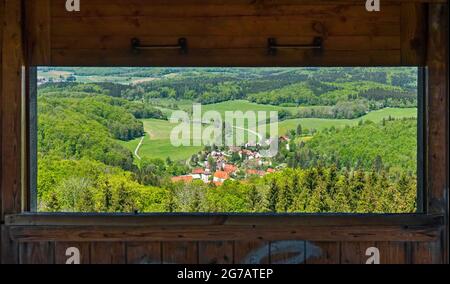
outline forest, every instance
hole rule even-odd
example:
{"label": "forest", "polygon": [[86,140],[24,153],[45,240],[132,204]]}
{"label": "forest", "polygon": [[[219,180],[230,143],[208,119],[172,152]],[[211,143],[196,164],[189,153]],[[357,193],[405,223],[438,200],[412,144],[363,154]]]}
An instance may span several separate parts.
{"label": "forest", "polygon": [[[417,68],[98,68],[40,67],[38,74],[38,210],[44,212],[163,212],[310,213],[409,213],[416,211],[417,181]],[[270,159],[261,157],[259,145],[175,147],[170,144],[169,136],[172,128],[169,118],[173,111],[182,110],[191,113],[193,103],[201,103],[206,111],[215,110],[221,113],[232,110],[277,111],[279,118],[279,153]]]}

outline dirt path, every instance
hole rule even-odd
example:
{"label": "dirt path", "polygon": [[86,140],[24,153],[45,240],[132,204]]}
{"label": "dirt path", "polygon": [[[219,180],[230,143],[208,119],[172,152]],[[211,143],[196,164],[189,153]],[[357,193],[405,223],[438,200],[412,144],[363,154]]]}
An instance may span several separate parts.
{"label": "dirt path", "polygon": [[145,137],[144,135],[141,139],[134,152],[134,156],[135,155],[137,159],[141,160],[141,158],[138,153],[139,153],[139,150],[143,143]]}
{"label": "dirt path", "polygon": [[249,133],[250,133],[258,137],[258,138],[260,142],[263,138],[263,136],[259,133],[253,130],[246,128],[239,127],[235,126],[232,126],[234,129],[246,131]]}

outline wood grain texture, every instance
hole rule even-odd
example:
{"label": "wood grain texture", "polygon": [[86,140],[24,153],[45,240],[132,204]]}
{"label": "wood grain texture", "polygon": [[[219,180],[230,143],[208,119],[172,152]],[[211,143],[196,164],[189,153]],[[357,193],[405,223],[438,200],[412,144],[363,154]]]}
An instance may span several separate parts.
{"label": "wood grain texture", "polygon": [[444,259],[448,260],[448,230],[449,182],[448,178],[449,166],[448,146],[449,144],[449,116],[448,55],[448,47],[449,9],[448,5],[438,5],[429,5],[428,55],[427,59],[428,71],[428,95],[427,102],[428,114],[427,163],[428,167],[427,172],[428,176],[427,209],[429,213],[439,213],[446,216],[445,224],[447,226],[442,235],[442,252]]}
{"label": "wood grain texture", "polygon": [[164,242],[162,246],[162,263],[167,264],[198,264],[199,260],[198,247],[198,242]]}
{"label": "wood grain texture", "polygon": [[366,250],[371,247],[376,247],[376,242],[342,242],[340,249],[340,264],[365,264],[368,258],[366,255]]}
{"label": "wood grain texture", "polygon": [[270,256],[270,247],[269,242],[265,241],[234,241],[234,264],[269,264]]}
{"label": "wood grain texture", "polygon": [[89,264],[91,263],[90,256],[91,252],[90,251],[90,243],[88,242],[56,242],[55,245],[55,264],[66,264],[68,259],[70,256],[66,255],[67,249],[72,248],[76,248],[79,250],[80,254],[80,264]]}
{"label": "wood grain texture", "polygon": [[[341,10],[352,9],[359,15],[361,10],[365,11],[364,3],[359,0],[300,0],[295,1],[291,0],[213,0],[174,0],[170,1],[170,5],[176,5],[180,9],[167,9],[167,1],[161,0],[152,0],[151,5],[147,5],[147,0],[104,0],[90,0],[83,4],[83,9],[78,13],[70,13],[65,10],[65,0],[52,0],[52,8],[55,17],[65,17],[69,16],[80,17],[100,17],[122,15],[133,16],[142,15],[165,16],[177,17],[186,16],[214,16],[259,15],[277,15],[281,16],[299,12],[299,6],[309,7],[309,12],[325,16],[332,16],[333,14],[321,12],[321,6],[328,5],[338,6],[337,11]],[[445,0],[387,0],[383,2],[383,8],[378,14],[391,13],[392,9],[396,7],[400,3],[445,3]],[[367,13],[368,16],[376,17],[376,13]]]}
{"label": "wood grain texture", "polygon": [[161,242],[131,242],[126,244],[127,246],[127,264],[162,264],[162,246]]}
{"label": "wood grain texture", "polygon": [[342,242],[340,250],[340,262],[343,264],[366,264],[367,260],[369,259],[370,255],[366,255],[367,249],[373,247],[379,249],[380,259],[380,264],[406,264],[410,263],[408,256],[407,250],[407,246],[405,242]]}
{"label": "wood grain texture", "polygon": [[414,214],[344,214],[336,214],[316,215],[302,214],[284,215],[262,214],[240,215],[212,214],[141,214],[137,215],[133,214],[111,214],[57,213],[53,214],[43,213],[26,213],[22,214],[15,214],[6,216],[5,224],[13,226],[88,226],[92,225],[103,226],[207,226],[213,225],[258,227],[263,226],[299,227],[350,226],[366,226],[370,227],[385,226],[396,226],[413,227],[434,226],[438,227],[444,225],[444,219],[442,215]]}
{"label": "wood grain texture", "polygon": [[409,258],[407,244],[406,242],[376,242],[376,246],[380,251],[380,264],[408,264],[411,262]]}
{"label": "wood grain texture", "polygon": [[2,196],[1,200],[2,204],[1,209],[1,222],[6,214],[12,214],[21,212],[21,137],[21,106],[23,53],[22,38],[22,8],[21,1],[11,0],[4,0],[4,13],[2,51],[2,74],[1,125],[1,161],[1,192]]}
{"label": "wood grain texture", "polygon": [[340,260],[340,242],[315,242],[309,243],[306,247],[306,255],[305,264],[339,264]]}
{"label": "wood grain texture", "polygon": [[420,243],[412,243],[411,264],[439,264],[443,263],[444,255],[440,240],[436,242]]}
{"label": "wood grain texture", "polygon": [[[143,0],[127,0],[126,5],[124,0],[114,0],[110,1],[102,0],[90,0],[83,4],[83,9],[78,13],[70,13],[65,10],[65,0],[52,0],[52,10],[55,18],[66,17],[70,16],[75,17],[96,17],[119,16],[138,16],[171,17],[175,18],[188,17],[247,16],[284,16],[288,15],[317,16],[328,17],[337,15],[336,13],[343,12],[350,16],[361,16],[361,12],[365,10],[365,6],[359,1],[290,1],[254,1],[250,0],[212,1],[170,1],[170,4],[165,1],[152,1],[151,5],[147,5],[149,1]],[[383,9],[379,14],[383,16],[392,16],[398,15],[398,0],[393,3],[384,2]],[[177,9],[167,9],[169,5],[177,5]],[[376,17],[375,13],[367,13],[367,17]],[[326,9],[331,6],[336,8],[334,10]]]}
{"label": "wood grain texture", "polygon": [[306,257],[306,245],[305,241],[295,240],[288,240],[284,241],[275,241],[270,243],[270,264],[304,264]]}
{"label": "wood grain texture", "polygon": [[428,208],[430,213],[438,212],[443,213],[447,213],[448,197],[448,162],[446,155],[448,148],[448,63],[448,43],[447,39],[448,19],[448,7],[443,5],[431,5],[429,9],[429,22],[428,56],[427,60],[428,70],[428,98],[427,107],[431,110],[428,114],[428,141],[429,154],[428,152],[429,177],[428,181],[429,189]]}
{"label": "wood grain texture", "polygon": [[18,242],[11,240],[10,236],[9,235],[9,230],[7,226],[1,225],[1,246],[0,253],[1,251],[0,263],[3,264],[18,264],[19,262],[19,246]]}
{"label": "wood grain texture", "polygon": [[425,66],[427,23],[427,17],[426,13],[427,9],[426,5],[419,3],[403,3],[401,6],[401,43],[402,65],[418,65]]}
{"label": "wood grain texture", "polygon": [[20,244],[19,250],[20,264],[54,264],[54,243],[50,242],[34,242],[32,243],[24,243]]}
{"label": "wood grain texture", "polygon": [[163,226],[145,227],[102,227],[96,226],[94,231],[91,227],[73,227],[67,226],[61,227],[53,226],[10,226],[10,233],[13,240],[28,241],[53,240],[76,241],[157,241],[161,240],[180,241],[186,241],[207,240],[211,241],[230,240],[293,240],[304,239],[314,241],[432,241],[440,238],[441,227],[422,227],[406,228],[402,226],[391,226],[369,227],[359,226],[337,227],[287,227],[263,226],[254,228],[245,226],[199,226],[167,227]]}
{"label": "wood grain texture", "polygon": [[233,256],[234,251],[233,246],[234,246],[233,242],[229,241],[218,241],[214,242],[199,242],[198,247],[199,245],[199,264],[233,264],[234,254]]}
{"label": "wood grain texture", "polygon": [[77,247],[81,253],[81,263],[104,264],[112,263],[145,264],[156,264],[160,263],[171,264],[268,264],[365,264],[371,255],[365,255],[368,248],[374,247],[378,249],[380,254],[380,264],[436,264],[443,263],[442,247],[440,241],[429,242],[315,242],[292,240],[285,241],[259,242],[230,241],[222,242],[134,242],[130,243],[116,242],[83,243],[45,242],[25,242],[20,244],[19,257],[14,263],[33,264],[49,263],[64,264],[68,260],[64,253],[68,247]]}
{"label": "wood grain texture", "polygon": [[[85,2],[80,12],[70,13],[65,10],[65,0],[52,0],[49,7],[46,1],[44,6],[30,15],[40,14],[39,25],[30,25],[31,37],[31,61],[33,65],[44,65],[48,64],[68,66],[72,65],[93,66],[109,65],[149,66],[314,66],[398,65],[402,63],[400,31],[403,21],[408,24],[409,18],[418,14],[402,14],[402,6],[398,1],[384,2],[382,12],[368,13],[359,1],[226,1],[174,1],[169,4],[165,1],[117,0],[112,1],[96,0]],[[274,57],[267,56],[267,38],[275,37],[281,42],[299,44],[312,41],[313,36],[322,36],[324,40],[324,53],[320,56],[313,56],[309,51],[284,51]],[[146,52],[140,55],[133,55],[130,50],[130,40],[134,36],[149,44],[165,44],[173,41],[180,37],[188,38],[189,52],[185,57],[172,52]],[[417,64],[416,57],[404,63],[410,65]]]}
{"label": "wood grain texture", "polygon": [[92,242],[91,247],[90,254],[91,264],[125,264],[126,262],[125,243],[121,242]]}
{"label": "wood grain texture", "polygon": [[50,65],[51,49],[51,39],[50,35],[51,29],[50,0],[36,0],[28,2],[25,8],[26,14],[26,24],[25,24],[27,36],[26,40],[27,44],[27,57],[30,63],[37,62],[42,65]]}

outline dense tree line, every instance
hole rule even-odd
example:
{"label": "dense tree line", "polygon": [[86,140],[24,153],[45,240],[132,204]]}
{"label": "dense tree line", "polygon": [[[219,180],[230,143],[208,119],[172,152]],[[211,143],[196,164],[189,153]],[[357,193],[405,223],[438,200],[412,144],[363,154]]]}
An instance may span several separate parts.
{"label": "dense tree line", "polygon": [[130,86],[119,84],[103,82],[99,83],[89,83],[67,82],[59,82],[55,83],[45,83],[39,87],[39,93],[63,93],[67,96],[75,96],[79,93],[83,93],[105,95],[115,97],[120,97],[122,93],[126,90],[130,88]]}
{"label": "dense tree line", "polygon": [[326,106],[308,107],[300,108],[294,117],[297,118],[314,118],[337,119],[352,119],[360,117],[366,115],[369,111],[370,107],[368,102],[365,100],[354,100],[356,101],[340,102],[333,106]]}
{"label": "dense tree line", "polygon": [[388,90],[378,87],[377,88],[369,89],[363,91],[357,96],[365,99],[379,102],[380,101],[384,103],[379,107],[417,107],[417,92],[411,92],[395,90]]}
{"label": "dense tree line", "polygon": [[[133,180],[128,173],[116,170],[109,170],[95,162],[81,161],[59,161],[51,167],[53,171],[47,171],[40,178],[40,208],[45,211],[88,212],[224,212],[316,213],[342,212],[353,213],[413,213],[416,207],[416,178],[404,174],[394,178],[388,176],[386,172],[364,171],[338,171],[335,167],[325,168],[321,167],[305,169],[289,169],[244,183],[229,180],[219,187],[201,182],[185,183],[168,183],[163,187],[144,186]],[[55,175],[66,171],[67,177],[63,179],[55,179],[51,174]],[[74,175],[69,172],[86,173]]]}
{"label": "dense tree line", "polygon": [[386,107],[417,107],[417,91],[406,91],[400,88],[372,82],[364,82],[324,83],[316,83],[316,79],[311,81],[294,84],[278,89],[248,95],[247,99],[252,102],[262,104],[267,104],[285,106],[335,106],[338,104],[347,103],[360,104],[363,100],[367,105],[369,110],[374,110]]}
{"label": "dense tree line", "polygon": [[[63,99],[71,98],[90,100],[95,103],[98,102],[121,107],[138,119],[152,118],[159,119],[167,119],[167,117],[158,109],[140,100],[130,100],[121,98],[121,93],[129,88],[119,84],[107,83],[84,84],[76,83],[59,83],[49,84],[47,83],[40,87],[38,92],[40,97],[44,97],[50,99],[54,98]],[[116,89],[114,88],[118,86],[122,86]]]}
{"label": "dense tree line", "polygon": [[320,68],[288,69],[281,71],[274,69],[261,70],[257,69],[244,69],[228,70],[223,74],[219,74],[220,68],[194,70],[182,73],[176,69],[172,70],[176,76],[168,78],[162,76],[158,79],[134,85],[126,85],[110,83],[47,83],[40,88],[47,92],[61,90],[75,94],[80,92],[87,93],[97,93],[134,101],[150,102],[156,98],[164,98],[176,100],[189,100],[205,104],[209,104],[236,99],[247,99],[256,103],[286,106],[311,105],[326,105],[331,106],[337,103],[364,99],[368,101],[371,110],[386,107],[413,107],[417,105],[416,82],[417,75],[413,69],[408,70],[393,68]]}
{"label": "dense tree line", "polygon": [[47,156],[54,156],[60,159],[80,159],[84,157],[103,162],[103,163],[120,167],[126,169],[131,169],[133,164],[133,158],[131,153],[126,149],[117,143],[110,133],[107,128],[97,121],[90,119],[84,115],[76,112],[58,107],[54,108],[49,106],[48,111],[40,113],[38,121],[38,149],[39,153]]}
{"label": "dense tree line", "polygon": [[417,123],[416,119],[404,119],[398,120],[390,119],[386,119],[379,123],[374,123],[369,121],[363,122],[358,126],[341,129],[337,128],[331,128],[317,133],[311,140],[306,143],[301,142],[300,145],[292,144],[289,151],[282,149],[279,154],[278,160],[283,161],[287,160],[290,167],[311,167],[319,165],[324,165],[329,166],[334,165],[340,168],[369,170],[374,168],[379,171],[384,170],[394,173],[400,173],[405,172],[411,174],[415,174],[417,170]]}
{"label": "dense tree line", "polygon": [[170,74],[180,72],[183,68],[164,68],[132,67],[38,67],[39,72],[43,72],[60,71],[72,73],[75,76],[95,76],[99,77],[104,76],[135,77],[161,77]]}

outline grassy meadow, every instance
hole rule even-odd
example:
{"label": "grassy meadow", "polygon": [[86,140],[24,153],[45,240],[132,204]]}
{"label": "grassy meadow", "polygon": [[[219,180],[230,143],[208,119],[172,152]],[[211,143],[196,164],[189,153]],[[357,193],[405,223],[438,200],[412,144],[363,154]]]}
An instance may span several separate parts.
{"label": "grassy meadow", "polygon": [[[151,159],[156,158],[165,159],[170,156],[174,160],[183,160],[198,152],[203,147],[186,146],[174,147],[170,141],[170,133],[176,125],[164,120],[150,119],[143,119],[145,133],[145,137],[141,146],[138,152],[139,156]],[[394,118],[417,117],[417,108],[386,108],[381,110],[373,111],[362,117],[357,119],[327,119],[313,118],[291,119],[279,122],[278,129],[279,135],[283,135],[292,129],[296,129],[299,123],[304,130],[321,130],[332,127],[339,128],[347,126],[355,126],[362,120],[369,120],[375,122],[379,122],[390,117]],[[257,111],[277,111],[284,108],[276,106],[256,104],[241,100],[238,100],[202,106],[202,113],[213,110],[220,112],[223,117],[226,111],[241,111],[245,112],[250,110]],[[133,152],[133,154],[141,139],[139,138],[126,142],[120,143],[129,149]],[[182,106],[188,107],[187,103]],[[293,108],[287,108],[292,110]]]}

